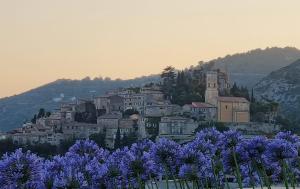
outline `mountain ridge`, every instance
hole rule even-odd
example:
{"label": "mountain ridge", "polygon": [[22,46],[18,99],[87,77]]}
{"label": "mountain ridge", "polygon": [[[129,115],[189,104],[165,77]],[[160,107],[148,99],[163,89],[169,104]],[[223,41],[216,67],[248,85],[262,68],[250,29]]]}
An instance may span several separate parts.
{"label": "mountain ridge", "polygon": [[[286,47],[282,48],[276,47],[269,48],[261,49],[260,48],[247,51],[247,52],[228,55],[222,58],[218,58],[207,62],[206,61],[207,65],[215,69],[227,70],[229,77],[231,81],[243,86],[247,86],[249,89],[251,88],[262,79],[272,72],[290,64],[300,58],[300,50],[294,47]],[[245,76],[247,76],[247,80],[244,80]]]}
{"label": "mountain ridge", "polygon": [[140,86],[150,82],[155,82],[159,80],[159,77],[154,75],[154,76],[143,77],[130,80],[101,80],[97,79],[91,80],[84,79],[82,80],[78,80],[60,79],[50,83],[25,92],[18,95],[13,96],[0,99],[0,130],[5,131],[16,128],[21,126],[24,121],[28,120],[41,108],[51,111],[58,107],[63,102],[72,102],[75,98],[78,99],[83,98],[88,99],[92,97],[92,96],[104,94],[107,91],[123,87]]}
{"label": "mountain ridge", "polygon": [[280,103],[280,111],[289,118],[294,120],[298,122],[300,121],[300,119],[298,115],[300,111],[300,59],[291,64],[276,71],[271,72],[268,76],[262,79],[254,88],[255,94],[257,98],[271,100]]}
{"label": "mountain ridge", "polygon": [[[105,80],[97,78],[92,80],[88,77],[82,80],[60,79],[30,90],[20,94],[0,99],[0,130],[5,131],[21,126],[23,122],[29,119],[37,112],[40,107],[50,111],[58,107],[61,102],[73,100],[75,98],[91,98],[92,95],[100,95],[105,93],[106,91],[121,87],[140,86],[146,83],[159,81],[159,75],[152,75],[128,80]],[[279,47],[273,47],[271,48],[250,50],[245,53],[239,53],[215,59],[211,61],[205,62],[204,66],[223,69],[227,66],[231,81],[244,86],[251,88],[258,82],[272,72],[286,66],[300,58],[300,50],[293,47],[277,48]],[[192,69],[197,69],[204,64],[199,64],[199,66],[196,66]]]}

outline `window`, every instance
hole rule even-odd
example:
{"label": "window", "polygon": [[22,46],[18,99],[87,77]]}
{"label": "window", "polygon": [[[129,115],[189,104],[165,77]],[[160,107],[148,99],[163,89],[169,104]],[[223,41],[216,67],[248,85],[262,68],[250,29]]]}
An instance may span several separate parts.
{"label": "window", "polygon": [[228,108],[227,104],[225,107],[226,111]]}

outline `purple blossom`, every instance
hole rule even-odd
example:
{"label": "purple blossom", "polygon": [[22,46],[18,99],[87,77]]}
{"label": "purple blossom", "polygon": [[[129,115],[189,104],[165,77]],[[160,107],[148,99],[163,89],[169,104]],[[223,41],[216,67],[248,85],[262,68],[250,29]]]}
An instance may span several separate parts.
{"label": "purple blossom", "polygon": [[219,154],[222,148],[222,140],[224,136],[218,131],[214,128],[210,129],[206,129],[201,131],[196,135],[196,139],[190,143],[190,148],[193,148],[200,152],[201,152],[208,155],[214,156]]}
{"label": "purple blossom", "polygon": [[296,144],[294,143],[298,143],[300,142],[300,138],[296,135],[291,133],[293,132],[290,131],[286,131],[288,132],[279,132],[275,137],[275,139],[281,139],[288,140],[286,141]]}
{"label": "purple blossom", "polygon": [[85,140],[83,141],[77,141],[69,150],[64,157],[58,156],[55,157],[51,160],[45,162],[44,170],[44,181],[46,185],[50,188],[65,188],[69,187],[74,188],[99,188],[104,182],[104,175],[106,174],[107,170],[105,163],[109,153],[107,151],[100,148],[92,141]]}
{"label": "purple blossom", "polygon": [[222,141],[223,145],[223,147],[226,149],[224,150],[230,149],[235,147],[241,142],[243,138],[240,132],[232,130],[230,130],[225,132],[224,133]]}
{"label": "purple blossom", "polygon": [[[249,139],[244,139],[240,133],[231,130],[223,134],[214,129],[206,129],[196,134],[196,139],[182,146],[173,141],[165,139],[161,139],[155,143],[148,140],[138,142],[134,144],[130,148],[119,149],[111,153],[97,146],[93,141],[87,140],[77,141],[64,156],[56,156],[50,159],[44,161],[36,155],[29,152],[23,152],[20,148],[13,153],[4,155],[0,161],[0,178],[1,188],[7,189],[14,188],[47,188],[51,189],[66,188],[77,188],[86,189],[105,188],[110,189],[137,188],[144,187],[145,183],[151,179],[182,179],[192,181],[196,181],[203,186],[206,184],[213,188],[216,186],[223,188],[224,184],[224,174],[222,170],[224,168],[226,174],[233,175],[240,175],[244,186],[257,186],[261,181],[262,173],[265,173],[273,183],[282,183],[283,175],[283,165],[288,166],[288,171],[292,171],[298,180],[300,177],[299,148],[300,140],[298,136],[294,135],[290,132],[284,132],[278,133],[274,139],[268,139],[260,136]],[[236,157],[237,165],[236,163],[234,157]]]}
{"label": "purple blossom", "polygon": [[35,189],[45,188],[42,179],[42,169],[43,163],[42,159],[37,156],[38,155],[33,154],[29,151],[23,153],[22,149],[18,149],[13,153],[9,154],[5,154],[2,158],[0,162],[0,178],[1,188],[5,189],[18,188],[26,188]]}
{"label": "purple blossom", "polygon": [[210,156],[206,156],[201,152],[198,151],[193,148],[188,144],[183,147],[179,153],[181,164],[179,171],[179,177],[190,180],[210,180],[213,176],[213,171],[212,164]]}
{"label": "purple blossom", "polygon": [[258,136],[253,138],[252,138],[248,140],[245,140],[244,144],[243,142],[243,145],[248,154],[249,158],[250,158],[256,162],[257,164],[262,163],[262,156],[266,150],[267,144],[268,146],[268,141],[266,137]]}
{"label": "purple blossom", "polygon": [[111,189],[120,188],[124,187],[125,183],[123,183],[123,179],[122,174],[120,163],[123,158],[129,150],[127,147],[123,149],[118,149],[111,154],[108,158],[105,164],[108,170],[104,177],[105,181],[105,184],[108,189]]}
{"label": "purple blossom", "polygon": [[299,155],[298,154],[297,150],[294,145],[293,145],[289,142],[287,140],[281,139],[272,139],[268,144],[266,148],[265,155],[264,153],[266,162],[272,163],[273,162],[277,162],[281,160],[283,160],[295,158]]}
{"label": "purple blossom", "polygon": [[150,152],[152,157],[155,164],[161,168],[157,175],[161,174],[167,176],[172,175],[176,175],[178,168],[179,164],[178,153],[180,149],[180,145],[173,141],[163,138],[162,138],[154,145],[152,147]]}
{"label": "purple blossom", "polygon": [[69,156],[74,156],[87,157],[85,158],[90,159],[97,158],[100,162],[104,163],[107,158],[109,154],[109,152],[99,147],[94,141],[88,140],[78,140],[73,146],[72,145],[66,155]]}

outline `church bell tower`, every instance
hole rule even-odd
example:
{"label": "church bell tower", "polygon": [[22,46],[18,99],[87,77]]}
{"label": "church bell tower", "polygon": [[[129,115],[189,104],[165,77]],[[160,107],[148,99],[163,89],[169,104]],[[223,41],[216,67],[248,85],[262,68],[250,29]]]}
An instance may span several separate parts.
{"label": "church bell tower", "polygon": [[217,106],[217,99],[219,95],[218,90],[218,73],[215,71],[208,71],[206,74],[206,85],[205,98],[205,102],[211,104],[215,106]]}

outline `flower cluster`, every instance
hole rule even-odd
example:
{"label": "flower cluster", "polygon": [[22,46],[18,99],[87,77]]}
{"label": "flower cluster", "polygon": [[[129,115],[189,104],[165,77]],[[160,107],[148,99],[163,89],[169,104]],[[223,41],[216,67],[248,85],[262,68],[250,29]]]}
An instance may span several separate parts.
{"label": "flower cluster", "polygon": [[136,143],[131,146],[111,152],[98,147],[95,142],[88,140],[80,140],[75,143],[64,156],[57,156],[45,160],[28,151],[24,153],[21,148],[10,154],[5,154],[0,161],[0,180],[1,188],[39,188],[43,189],[74,188],[86,189],[101,188],[113,189],[134,188],[158,188],[161,180],[167,181],[167,187],[170,179],[174,182],[177,188],[187,187],[206,188],[224,188],[230,182],[238,182],[240,187],[247,186],[268,186],[279,183],[294,184],[300,181],[300,164],[299,160],[300,138],[290,132],[278,133],[273,139],[260,136],[248,139],[243,137],[239,132],[232,130],[222,133],[214,129],[206,129],[196,134],[194,141],[181,145],[173,141],[163,138],[155,142],[147,140]]}

